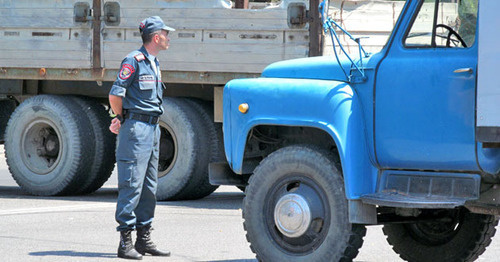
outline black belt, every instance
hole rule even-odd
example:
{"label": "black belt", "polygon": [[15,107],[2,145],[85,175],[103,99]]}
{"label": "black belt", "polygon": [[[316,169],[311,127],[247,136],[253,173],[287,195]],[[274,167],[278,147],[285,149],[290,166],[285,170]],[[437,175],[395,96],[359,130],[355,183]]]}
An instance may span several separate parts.
{"label": "black belt", "polygon": [[152,124],[158,124],[159,120],[159,116],[153,116],[142,114],[135,113],[129,112],[131,113],[126,114],[125,118],[127,119],[131,119]]}

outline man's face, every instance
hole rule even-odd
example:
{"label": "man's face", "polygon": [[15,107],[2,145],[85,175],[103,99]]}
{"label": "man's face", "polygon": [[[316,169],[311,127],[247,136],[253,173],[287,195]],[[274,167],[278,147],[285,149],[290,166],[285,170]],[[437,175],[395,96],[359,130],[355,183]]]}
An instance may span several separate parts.
{"label": "man's face", "polygon": [[158,38],[157,44],[159,50],[164,50],[168,49],[169,45],[170,37],[169,39],[169,35],[168,37],[169,32],[164,30],[162,30],[157,34]]}

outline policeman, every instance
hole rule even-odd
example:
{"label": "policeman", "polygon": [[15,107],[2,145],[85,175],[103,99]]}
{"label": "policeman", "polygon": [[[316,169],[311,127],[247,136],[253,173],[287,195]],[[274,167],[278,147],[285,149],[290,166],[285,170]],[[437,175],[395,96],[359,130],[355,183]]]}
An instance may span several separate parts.
{"label": "policeman", "polygon": [[[118,172],[118,186],[119,192],[116,211],[116,220],[119,225],[117,229],[120,233],[120,242],[118,250],[118,257],[130,259],[141,259],[146,253],[156,256],[169,256],[171,252],[158,250],[150,238],[152,222],[156,204],[156,199],[160,130],[158,125],[159,117],[163,112],[162,103],[163,86],[157,56],[159,51],[168,49],[170,40],[168,34],[175,29],[166,26],[160,17],[152,16],[142,21],[139,27],[143,43],[141,48],[128,54],[122,62],[117,78],[110,91],[109,98],[111,107],[116,116],[111,122],[110,131],[118,135],[117,142],[116,156]],[[131,232],[137,228],[137,240],[133,246]]]}

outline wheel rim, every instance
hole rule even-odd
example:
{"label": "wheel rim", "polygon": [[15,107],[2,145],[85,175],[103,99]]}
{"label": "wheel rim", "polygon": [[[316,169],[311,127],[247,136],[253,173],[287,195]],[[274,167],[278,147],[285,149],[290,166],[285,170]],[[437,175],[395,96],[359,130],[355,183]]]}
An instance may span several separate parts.
{"label": "wheel rim", "polygon": [[299,237],[304,234],[307,230],[311,221],[311,211],[308,202],[300,195],[291,193],[293,194],[287,194],[281,197],[275,207],[274,213],[274,217],[275,223],[279,231],[284,235],[291,238],[294,237]]}
{"label": "wheel rim", "polygon": [[310,253],[317,249],[322,243],[326,237],[330,224],[330,210],[326,195],[321,186],[309,178],[301,175],[292,175],[274,184],[271,188],[270,192],[266,198],[265,215],[265,221],[269,232],[275,243],[280,248],[286,251],[297,255],[301,255]]}
{"label": "wheel rim", "polygon": [[411,224],[406,225],[410,233],[414,239],[423,244],[433,246],[437,245],[441,245],[447,243],[459,232],[462,221],[462,216],[456,213],[451,221],[443,222],[423,222]]}
{"label": "wheel rim", "polygon": [[46,175],[55,169],[58,165],[61,159],[61,154],[63,151],[63,145],[60,139],[61,135],[59,130],[54,123],[47,119],[36,119],[29,124],[23,131],[21,138],[21,151],[20,153],[25,166],[34,173],[40,175]]}
{"label": "wheel rim", "polygon": [[178,145],[176,136],[171,127],[164,123],[160,121],[160,129],[161,133],[160,142],[159,163],[158,172],[158,177],[162,177],[168,174],[173,167],[176,161],[178,153]]}

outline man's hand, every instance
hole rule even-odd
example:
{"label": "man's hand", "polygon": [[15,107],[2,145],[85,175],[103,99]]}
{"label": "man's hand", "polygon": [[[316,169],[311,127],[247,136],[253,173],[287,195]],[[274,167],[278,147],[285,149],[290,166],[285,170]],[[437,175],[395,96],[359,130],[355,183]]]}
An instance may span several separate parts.
{"label": "man's hand", "polygon": [[121,122],[116,118],[114,118],[114,120],[113,118],[109,127],[109,129],[112,133],[117,134],[119,134],[119,131],[121,127]]}
{"label": "man's hand", "polygon": [[[123,116],[123,112],[122,103],[123,98],[118,96],[113,95],[109,95],[109,99],[110,105],[114,114]],[[118,134],[121,127],[121,122],[118,118],[114,118],[111,123],[109,129],[112,133],[117,134]]]}

